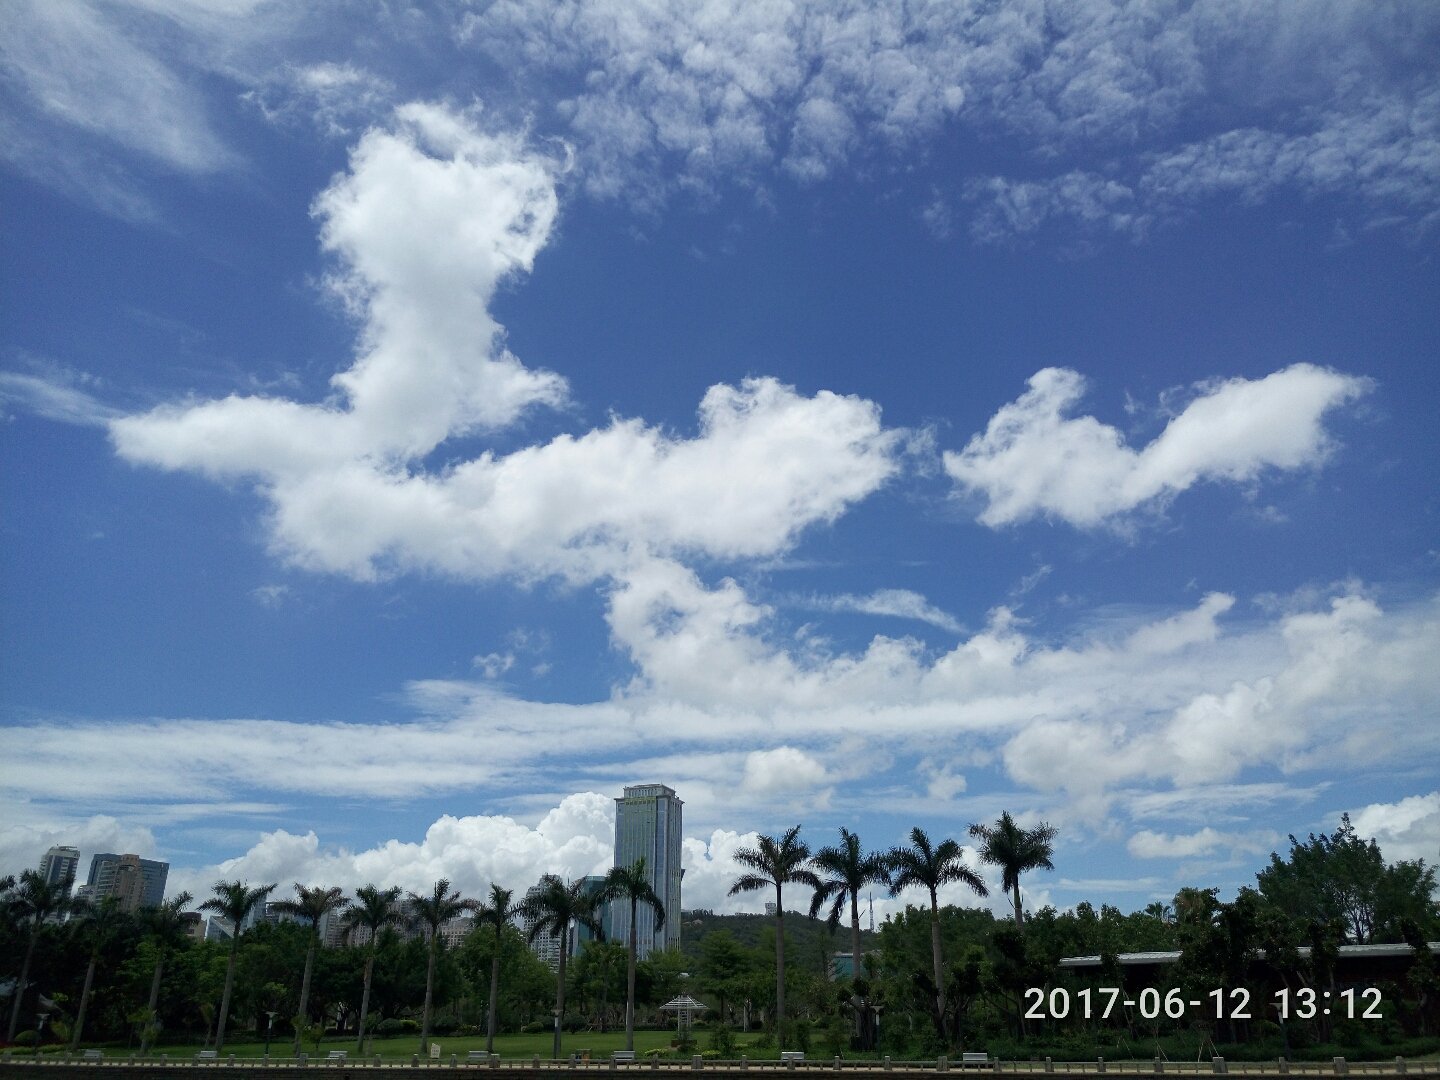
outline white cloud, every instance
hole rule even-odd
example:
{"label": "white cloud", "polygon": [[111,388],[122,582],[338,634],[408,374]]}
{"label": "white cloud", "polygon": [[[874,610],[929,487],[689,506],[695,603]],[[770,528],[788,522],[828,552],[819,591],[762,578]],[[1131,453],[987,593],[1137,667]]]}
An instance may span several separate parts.
{"label": "white cloud", "polygon": [[745,761],[741,787],[747,792],[760,795],[797,794],[808,792],[827,783],[829,779],[825,766],[808,754],[791,746],[782,746],[771,750],[750,752]]}
{"label": "white cloud", "polygon": [[[1341,0],[1317,20],[1301,7],[1216,0],[1181,6],[1090,0],[1067,4],[1063,14],[1036,0],[983,9],[950,5],[833,4],[660,0],[644,7],[604,0],[506,0],[462,17],[461,36],[507,67],[541,99],[563,86],[558,117],[577,144],[585,183],[594,192],[652,202],[674,186],[706,190],[733,179],[754,183],[776,164],[803,183],[817,181],[856,161],[911,147],[955,124],[988,136],[998,129],[1032,147],[1037,161],[1071,163],[1061,174],[1039,178],[988,177],[961,183],[978,210],[971,230],[983,241],[1031,231],[1057,217],[1139,238],[1153,224],[1218,193],[1253,202],[1280,190],[1356,199],[1369,217],[1392,215],[1424,223],[1440,211],[1435,195],[1440,163],[1433,97],[1440,91],[1412,42],[1433,37],[1437,15]],[[932,200],[927,215],[933,229],[949,208]]]}
{"label": "white cloud", "polygon": [[964,629],[954,617],[931,604],[922,594],[911,590],[893,588],[877,590],[867,595],[843,594],[828,596],[786,597],[785,602],[789,605],[809,610],[832,612],[847,612],[915,620],[927,623],[953,633],[960,633]]}
{"label": "white cloud", "polygon": [[26,104],[55,122],[84,129],[183,172],[208,173],[235,163],[234,155],[214,131],[184,78],[145,47],[132,40],[125,25],[100,6],[88,3],[50,3],[43,0],[22,0],[0,6],[0,53],[10,78],[21,86]]}
{"label": "white cloud", "polygon": [[786,549],[806,526],[832,520],[895,473],[899,436],[883,429],[873,403],[824,391],[807,398],[769,378],[711,387],[700,404],[699,435],[688,440],[618,417],[608,427],[427,472],[415,463],[446,440],[510,424],[530,405],[562,403],[566,385],[558,376],[530,371],[508,352],[486,306],[501,280],[530,268],[558,212],[552,166],[512,138],[483,134],[473,115],[414,103],[398,109],[393,130],[370,130],[352,154],[351,169],[315,201],[325,247],[341,260],[331,284],[365,320],[358,361],[332,380],[345,407],[250,396],[166,407],[112,422],[112,438],[126,460],[226,477],[253,477],[272,503],[272,545],[298,565],[367,579],[393,569],[423,569],[461,577],[566,575],[584,580],[624,574],[654,554],[696,551],[728,558],[774,554]]}
{"label": "white cloud", "polygon": [[359,852],[325,847],[314,831],[299,836],[279,829],[262,835],[244,854],[210,866],[172,868],[168,892],[189,889],[198,899],[209,895],[214,881],[239,878],[250,882],[336,886],[350,890],[367,883],[424,893],[439,878],[447,878],[465,895],[480,898],[493,882],[521,894],[547,872],[573,878],[606,871],[612,862],[614,835],[614,800],[591,791],[567,796],[532,827],[505,816],[443,816],[432,824],[418,843],[393,839]]}
{"label": "white cloud", "polygon": [[1069,416],[1085,392],[1083,378],[1073,371],[1049,367],[1031,377],[1026,394],[997,411],[984,432],[973,437],[962,452],[945,452],[944,467],[962,491],[983,496],[987,503],[978,518],[992,528],[1042,516],[1058,518],[1080,527],[1123,523],[1135,512],[1155,508],[1201,481],[1249,482],[1272,470],[1296,470],[1322,463],[1332,444],[1321,422],[1326,413],[1366,392],[1368,381],[1307,364],[1297,364],[1255,381],[1238,378],[1203,386],[1191,402],[1143,450],[1130,449],[1120,431],[1090,416]]}
{"label": "white cloud", "polygon": [[50,420],[84,426],[104,426],[120,415],[119,410],[104,404],[61,372],[34,374],[0,371],[0,402],[16,406]]}
{"label": "white cloud", "polygon": [[98,852],[131,853],[149,858],[157,856],[157,843],[149,827],[121,821],[114,816],[98,814],[81,817],[46,812],[35,806],[6,800],[6,823],[0,826],[0,875],[19,874],[21,870],[38,868],[41,859],[51,846],[71,846],[79,849],[80,857],[77,875],[82,883],[88,872],[90,857]]}
{"label": "white cloud", "polygon": [[1166,858],[1170,859],[1209,856],[1220,850],[1250,854],[1261,854],[1271,851],[1280,839],[1279,834],[1271,832],[1249,833],[1227,833],[1206,827],[1192,834],[1169,835],[1148,830],[1142,830],[1133,835],[1126,844],[1129,853],[1138,858],[1149,859]]}
{"label": "white cloud", "polygon": [[1388,861],[1423,859],[1430,865],[1440,864],[1440,791],[1411,796],[1392,803],[1374,803],[1350,812],[1351,822],[1359,836],[1375,839]]}

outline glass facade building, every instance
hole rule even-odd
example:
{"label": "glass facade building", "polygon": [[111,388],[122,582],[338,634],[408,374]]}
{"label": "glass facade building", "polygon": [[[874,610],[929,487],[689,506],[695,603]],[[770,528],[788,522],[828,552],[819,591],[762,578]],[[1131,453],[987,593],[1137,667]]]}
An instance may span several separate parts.
{"label": "glass facade building", "polygon": [[[637,955],[643,959],[653,950],[678,947],[680,942],[682,861],[682,802],[672,789],[661,784],[628,786],[616,801],[614,865],[628,867],[643,859],[652,888],[663,901],[666,917],[657,932],[654,911],[647,905],[640,905],[637,911]],[[630,908],[627,902],[617,900],[611,904],[608,937],[625,945],[629,939]]]}

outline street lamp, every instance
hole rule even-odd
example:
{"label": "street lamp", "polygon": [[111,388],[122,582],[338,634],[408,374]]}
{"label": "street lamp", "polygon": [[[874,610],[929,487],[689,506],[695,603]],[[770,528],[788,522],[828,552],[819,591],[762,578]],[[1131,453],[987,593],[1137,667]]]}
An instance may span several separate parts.
{"label": "street lamp", "polygon": [[552,1007],[552,1013],[554,1017],[553,1042],[552,1058],[558,1060],[561,1053],[561,1013],[558,1007]]}
{"label": "street lamp", "polygon": [[273,1029],[273,1021],[278,1012],[273,1010],[266,1010],[267,1022],[267,1026],[265,1048],[265,1058],[268,1060]]}

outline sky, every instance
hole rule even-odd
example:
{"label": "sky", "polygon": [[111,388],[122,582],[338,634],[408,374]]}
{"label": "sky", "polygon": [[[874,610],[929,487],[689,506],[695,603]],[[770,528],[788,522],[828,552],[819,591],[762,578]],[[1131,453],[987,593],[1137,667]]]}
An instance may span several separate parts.
{"label": "sky", "polygon": [[[1440,6],[1425,0],[1033,0],[884,3],[795,0],[317,0],[12,0],[0,20],[0,871],[34,866],[51,843],[169,860],[171,893],[224,880],[423,889],[445,876],[469,895],[609,866],[615,798],[628,783],[667,783],[684,799],[686,907],[757,911],[765,896],[728,897],[736,849],[800,823],[812,848],[854,830],[868,850],[903,844],[913,826],[956,840],[1003,812],[1057,827],[1052,870],[1025,878],[1027,904],[1144,906],[1191,885],[1233,894],[1290,841],[1350,820],[1391,859],[1440,859]],[[875,897],[877,917],[916,897]]]}

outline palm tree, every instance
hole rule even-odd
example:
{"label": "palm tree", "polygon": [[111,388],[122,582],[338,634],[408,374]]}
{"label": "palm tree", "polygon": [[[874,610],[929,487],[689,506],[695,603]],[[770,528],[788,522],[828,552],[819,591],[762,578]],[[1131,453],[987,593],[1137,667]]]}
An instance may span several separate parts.
{"label": "palm tree", "polygon": [[568,883],[555,874],[547,874],[528,892],[517,911],[530,922],[528,939],[532,942],[542,934],[550,934],[560,939],[552,1057],[558,1059],[560,1055],[560,1033],[564,1018],[565,998],[565,972],[570,943],[570,927],[573,922],[589,928],[597,937],[603,937],[603,930],[595,916],[595,897],[587,891],[583,878]]}
{"label": "palm tree", "polygon": [[495,935],[495,946],[492,956],[488,1005],[486,1051],[492,1054],[498,1019],[498,988],[500,963],[505,929],[517,911],[512,904],[513,892],[492,883],[488,902],[476,906],[476,922],[492,927]]}
{"label": "palm tree", "polygon": [[1004,811],[992,826],[973,824],[969,830],[970,835],[981,842],[980,857],[982,861],[1000,867],[1002,872],[1002,888],[1012,893],[1017,932],[1023,933],[1022,908],[1019,882],[1021,874],[1036,869],[1054,870],[1051,858],[1053,841],[1058,830],[1044,821],[1032,829],[1025,829],[1018,825],[1008,811]]}
{"label": "palm tree", "polygon": [[368,884],[357,889],[354,905],[345,914],[345,924],[350,931],[365,927],[370,933],[367,955],[364,970],[362,1000],[357,1035],[356,1053],[362,1053],[372,983],[373,971],[380,934],[385,927],[397,925],[405,920],[398,906],[400,891],[398,887],[382,890]]}
{"label": "palm tree", "polygon": [[931,935],[934,981],[935,1023],[942,1038],[947,1038],[946,1017],[947,1005],[940,929],[938,891],[941,886],[953,882],[964,883],[980,896],[988,896],[988,889],[978,874],[963,863],[961,847],[952,839],[946,838],[936,847],[922,828],[916,827],[911,830],[909,847],[892,849],[885,857],[890,869],[890,884],[892,896],[913,885],[923,885],[929,892],[931,913]]}
{"label": "palm tree", "polygon": [[651,883],[643,856],[630,867],[614,866],[606,875],[605,882],[597,896],[600,901],[623,899],[629,903],[628,959],[627,965],[626,1050],[634,1050],[634,1021],[636,990],[637,928],[639,903],[645,903],[654,913],[653,929],[658,930],[664,925],[665,905]]}
{"label": "palm tree", "polygon": [[119,898],[108,896],[95,903],[80,901],[75,908],[82,915],[74,924],[75,928],[90,939],[91,949],[81,996],[68,1048],[74,1052],[81,1040],[94,976],[101,953],[118,935],[125,924],[131,920],[131,914],[121,910]]}
{"label": "palm tree", "polygon": [[441,926],[450,920],[475,908],[475,902],[461,897],[458,891],[452,891],[449,879],[440,879],[434,884],[431,895],[408,893],[412,925],[427,927],[429,934],[426,990],[422,1014],[421,1053],[428,1053],[435,964],[439,948]]}
{"label": "palm tree", "polygon": [[243,924],[257,906],[262,904],[278,884],[273,884],[251,888],[243,881],[218,881],[213,887],[214,895],[200,905],[201,910],[213,912],[231,924],[232,930],[226,976],[217,1026],[215,1049],[218,1054],[222,1049],[233,985],[234,974]]}
{"label": "palm tree", "polygon": [[308,1007],[312,970],[316,951],[320,944],[321,924],[325,916],[346,907],[350,902],[338,886],[327,889],[319,887],[306,887],[297,882],[294,886],[298,897],[294,900],[280,900],[271,905],[276,911],[310,921],[310,932],[294,1034],[293,1053],[298,1058],[302,1047],[302,1029],[308,1022]]}
{"label": "palm tree", "polygon": [[184,908],[193,901],[193,895],[187,891],[164,901],[156,907],[144,909],[141,917],[147,932],[157,946],[157,955],[147,1008],[148,1019],[142,1032],[141,1053],[147,1053],[158,1017],[158,1005],[163,969],[169,950],[182,942],[186,932],[186,924],[183,918]]}
{"label": "palm tree", "polygon": [[23,922],[29,923],[29,938],[19,978],[15,986],[13,1006],[6,1040],[13,1043],[18,1026],[21,1004],[28,981],[30,967],[42,929],[47,921],[60,917],[75,909],[77,902],[69,896],[69,885],[63,881],[50,884],[36,870],[26,870],[9,893],[6,906],[8,915],[18,925]]}
{"label": "palm tree", "polygon": [[838,924],[842,911],[848,902],[849,908],[853,967],[855,978],[862,977],[862,951],[858,902],[861,893],[868,884],[889,884],[888,867],[884,853],[874,852],[864,855],[858,837],[842,826],[840,846],[820,848],[811,860],[815,868],[828,876],[823,878],[813,897],[809,914],[813,919],[828,902],[832,905],[827,920],[832,931]]}
{"label": "palm tree", "polygon": [[777,841],[770,836],[760,835],[756,847],[739,849],[734,854],[733,859],[743,866],[750,867],[753,872],[744,874],[731,885],[729,896],[773,887],[775,891],[776,945],[776,1003],[775,1026],[777,1039],[782,1049],[786,1042],[784,1023],[784,928],[783,885],[794,882],[818,889],[823,887],[819,877],[808,868],[809,848],[798,837],[801,826],[796,824]]}

